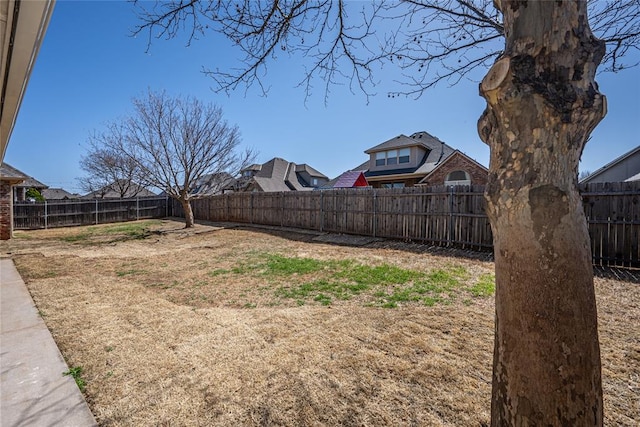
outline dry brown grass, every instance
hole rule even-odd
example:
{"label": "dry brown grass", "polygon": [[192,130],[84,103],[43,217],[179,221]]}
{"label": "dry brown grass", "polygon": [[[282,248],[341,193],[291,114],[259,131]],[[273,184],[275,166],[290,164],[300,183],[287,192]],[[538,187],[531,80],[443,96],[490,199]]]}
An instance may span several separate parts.
{"label": "dry brown grass", "polygon": [[[493,332],[493,300],[489,297],[472,297],[467,288],[493,269],[492,263],[411,252],[396,244],[392,250],[379,243],[357,248],[311,242],[312,235],[289,233],[277,235],[256,230],[226,229],[201,225],[188,232],[172,221],[154,222],[151,228],[158,231],[135,240],[117,233],[78,236],[79,228],[21,232],[0,250],[11,253],[69,366],[82,366],[87,385],[85,397],[101,426],[184,425],[249,425],[272,426],[358,425],[479,426],[489,422],[491,365]],[[431,307],[415,302],[404,302],[394,309],[377,308],[373,290],[342,300],[333,297],[328,307],[312,299],[279,298],[276,289],[319,278],[323,274],[272,276],[260,271],[230,272],[243,263],[251,265],[264,253],[329,261],[352,260],[372,266],[386,264],[427,273],[436,269],[459,268],[466,272],[462,285],[441,302]],[[640,288],[636,284],[596,279],[602,351],[606,425],[638,425],[640,418],[639,384],[640,368]]]}

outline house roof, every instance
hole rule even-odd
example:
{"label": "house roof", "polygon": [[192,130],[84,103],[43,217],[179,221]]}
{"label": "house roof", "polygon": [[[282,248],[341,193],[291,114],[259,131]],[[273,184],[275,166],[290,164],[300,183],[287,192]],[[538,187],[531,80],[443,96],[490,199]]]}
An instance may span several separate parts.
{"label": "house roof", "polygon": [[420,131],[408,136],[401,134],[384,142],[366,150],[365,153],[369,154],[385,150],[408,147],[415,146],[421,146],[427,148],[425,149],[434,150],[444,143],[437,138],[424,131]]}
{"label": "house roof", "polygon": [[[299,177],[298,173],[304,171],[313,177],[322,178],[327,178],[326,176],[308,165],[304,164],[298,165],[281,158],[276,157],[267,162],[262,165],[249,182],[253,181],[261,190],[266,192],[289,191],[304,191],[313,189]],[[250,170],[257,170],[256,167]]]}
{"label": "house roof", "polygon": [[[117,182],[115,182],[80,197],[80,198],[84,199],[107,198],[121,198],[121,195],[119,191],[113,189]],[[122,198],[149,197],[157,196],[146,188],[134,182],[133,181]]]}
{"label": "house roof", "polygon": [[274,158],[263,164],[260,170],[254,175],[253,179],[260,187],[264,192],[285,191],[289,191],[297,188],[290,186],[285,183],[289,180],[290,174],[290,163],[284,159],[278,158]]}
{"label": "house roof", "polygon": [[260,171],[262,167],[262,165],[260,164],[251,164],[240,171],[240,172],[249,171],[247,170],[256,171]]}
{"label": "house roof", "polygon": [[336,179],[331,188],[351,188],[361,186],[367,186],[368,184],[364,175],[362,171],[346,171]]}
{"label": "house roof", "polygon": [[40,192],[44,198],[48,200],[78,199],[81,196],[78,194],[71,193],[61,188],[47,188],[49,189],[44,189]]}
{"label": "house roof", "polygon": [[212,195],[221,193],[223,189],[228,188],[233,186],[236,180],[232,175],[226,172],[220,172],[218,173],[208,174],[204,175],[197,180],[193,186],[191,193],[194,195]]}
{"label": "house roof", "polygon": [[307,172],[310,176],[318,178],[323,178],[328,179],[328,177],[310,166],[306,164],[297,164],[295,168],[295,172]]}
{"label": "house roof", "polygon": [[595,171],[584,178],[579,182],[587,182],[591,181],[598,176],[605,172],[614,167],[628,158],[640,152],[640,145],[627,152]]}
{"label": "house roof", "polygon": [[19,187],[34,188],[39,190],[48,188],[48,186],[12,166],[7,163],[3,162],[0,166],[0,177],[10,181],[17,182],[14,186]]}

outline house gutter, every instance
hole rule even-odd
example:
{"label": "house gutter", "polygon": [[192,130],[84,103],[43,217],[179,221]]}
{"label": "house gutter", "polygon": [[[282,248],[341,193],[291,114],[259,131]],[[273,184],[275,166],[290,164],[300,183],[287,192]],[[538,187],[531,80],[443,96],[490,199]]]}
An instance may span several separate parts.
{"label": "house gutter", "polygon": [[0,81],[2,85],[0,92],[0,160],[2,162],[9,142],[34,64],[45,35],[55,4],[55,0],[30,1],[20,0],[1,0],[0,5],[0,56],[2,63],[0,70]]}
{"label": "house gutter", "polygon": [[368,182],[386,181],[393,180],[401,179],[418,178],[423,178],[427,174],[417,174],[413,173],[411,174],[400,174],[394,175],[396,174],[382,175],[369,177],[365,177]]}

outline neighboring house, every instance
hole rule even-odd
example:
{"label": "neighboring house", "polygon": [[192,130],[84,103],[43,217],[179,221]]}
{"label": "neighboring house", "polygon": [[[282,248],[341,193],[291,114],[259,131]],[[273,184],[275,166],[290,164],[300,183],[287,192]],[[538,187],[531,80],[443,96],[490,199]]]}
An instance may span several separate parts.
{"label": "neighboring house", "polygon": [[580,183],[621,182],[640,181],[640,145],[602,167],[581,180]]}
{"label": "neighboring house", "polygon": [[121,180],[89,193],[80,197],[83,199],[111,199],[124,198],[147,197],[152,197],[157,195],[146,188],[134,182],[120,182],[125,180]]}
{"label": "neighboring house", "polygon": [[28,198],[26,193],[30,189],[34,189],[41,193],[48,188],[48,186],[19,170],[6,163],[3,162],[0,168],[0,176],[5,177],[21,177],[22,181],[13,185],[13,202],[22,202],[27,201]]}
{"label": "neighboring house", "polygon": [[44,189],[41,193],[46,200],[71,200],[80,198],[80,194],[71,193],[61,188],[47,188],[49,189]]}
{"label": "neighboring house", "polygon": [[226,172],[219,172],[221,173],[216,173],[204,175],[194,183],[190,192],[192,196],[206,196],[222,194],[226,188],[232,187],[235,184],[236,180],[232,175]]}
{"label": "neighboring house", "polygon": [[351,188],[359,188],[368,187],[369,185],[363,171],[357,170],[347,171],[343,173],[338,177],[331,180],[321,187],[322,190],[328,189]]}
{"label": "neighboring house", "polygon": [[416,132],[410,136],[400,135],[364,151],[371,157],[368,161],[357,167],[352,171],[363,171],[366,179],[373,188],[399,188],[420,185],[467,185],[476,184],[483,185],[487,183],[488,169],[463,153],[451,147],[442,141],[426,132]]}
{"label": "neighboring house", "polygon": [[253,191],[268,192],[291,191],[306,191],[321,187],[328,182],[328,177],[310,166],[306,164],[296,164],[280,158],[274,158],[269,161],[261,165],[257,164],[252,165],[246,168],[241,171],[241,176],[233,186],[225,188],[225,190],[236,191]]}

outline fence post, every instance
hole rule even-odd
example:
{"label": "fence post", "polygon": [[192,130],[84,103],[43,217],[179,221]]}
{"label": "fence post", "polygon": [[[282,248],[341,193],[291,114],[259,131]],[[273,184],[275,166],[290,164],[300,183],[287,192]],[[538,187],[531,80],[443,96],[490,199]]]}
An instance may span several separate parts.
{"label": "fence post", "polygon": [[136,220],[139,220],[139,198],[140,197],[136,196]]}
{"label": "fence post", "polygon": [[98,222],[98,200],[96,197],[95,202],[95,223],[97,226]]}
{"label": "fence post", "polygon": [[377,192],[375,188],[373,190],[373,232],[372,234],[375,239],[377,232]]}
{"label": "fence post", "polygon": [[324,230],[324,190],[321,190],[320,193],[320,215],[321,219],[320,224],[320,231],[323,232]]}
{"label": "fence post", "polygon": [[254,192],[251,192],[250,203],[250,224],[253,224],[253,220],[254,202]]}
{"label": "fence post", "polygon": [[281,192],[281,222],[280,226],[282,227],[284,224],[284,192]]}
{"label": "fence post", "polygon": [[44,224],[46,230],[48,227],[48,207],[46,199],[44,202]]}
{"label": "fence post", "polygon": [[169,197],[167,196],[165,196],[165,218],[168,218],[169,214],[168,215],[169,207]]}
{"label": "fence post", "polygon": [[453,216],[454,198],[453,200],[454,194],[454,190],[453,186],[449,186],[449,213],[448,236],[448,246],[451,246],[453,244],[453,240],[454,236],[453,237],[454,220]]}

